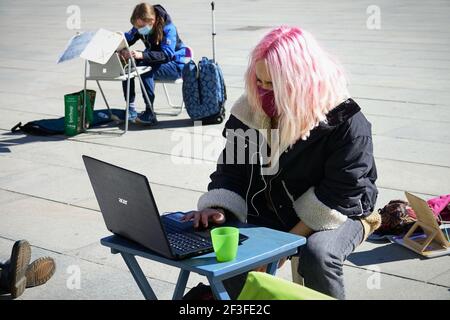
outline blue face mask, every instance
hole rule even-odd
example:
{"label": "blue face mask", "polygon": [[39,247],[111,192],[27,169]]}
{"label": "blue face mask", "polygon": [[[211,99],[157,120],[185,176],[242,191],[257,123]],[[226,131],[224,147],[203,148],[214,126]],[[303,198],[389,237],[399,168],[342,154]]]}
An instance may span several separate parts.
{"label": "blue face mask", "polygon": [[144,36],[145,36],[151,33],[153,28],[148,25],[147,25],[143,27],[138,29],[139,34],[143,35]]}

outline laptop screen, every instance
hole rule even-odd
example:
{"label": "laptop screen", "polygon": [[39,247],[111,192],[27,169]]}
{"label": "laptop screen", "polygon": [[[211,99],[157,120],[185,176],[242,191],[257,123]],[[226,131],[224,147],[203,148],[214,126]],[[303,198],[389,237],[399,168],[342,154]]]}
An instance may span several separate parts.
{"label": "laptop screen", "polygon": [[146,177],[142,175],[87,156],[82,156],[93,188],[108,230],[116,234],[120,235],[136,242],[148,248],[166,256],[171,256],[171,251],[162,227],[157,206],[152,194]]}

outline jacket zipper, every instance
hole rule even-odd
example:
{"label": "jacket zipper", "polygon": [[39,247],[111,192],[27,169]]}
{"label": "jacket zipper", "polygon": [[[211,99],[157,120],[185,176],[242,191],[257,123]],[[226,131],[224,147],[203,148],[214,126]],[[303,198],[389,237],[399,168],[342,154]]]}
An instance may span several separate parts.
{"label": "jacket zipper", "polygon": [[271,185],[274,179],[275,179],[281,174],[282,170],[282,168],[281,167],[277,175],[271,179],[269,181],[268,195],[270,203],[275,213],[279,220],[280,221],[281,221],[284,226],[285,224],[284,222],[279,215],[276,207],[271,196],[271,191],[272,185]]}
{"label": "jacket zipper", "polygon": [[284,180],[281,180],[281,182],[285,190],[287,195],[291,201],[293,205],[294,201],[293,197],[290,193],[286,185]]}

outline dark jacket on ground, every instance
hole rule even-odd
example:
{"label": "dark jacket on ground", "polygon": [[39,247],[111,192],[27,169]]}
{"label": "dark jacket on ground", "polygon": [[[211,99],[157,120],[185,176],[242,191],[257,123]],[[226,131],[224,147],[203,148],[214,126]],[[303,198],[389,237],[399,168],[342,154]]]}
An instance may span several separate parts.
{"label": "dark jacket on ground", "polygon": [[154,5],[156,15],[160,16],[164,19],[165,23],[163,30],[164,35],[161,43],[157,44],[155,34],[154,32],[145,36],[139,34],[138,30],[134,27],[129,31],[124,34],[130,47],[139,40],[142,40],[146,48],[143,54],[143,65],[153,65],[167,63],[174,60],[182,69],[185,63],[189,62],[190,56],[189,50],[180,39],[176,28],[169,15],[163,7],[159,5]]}
{"label": "dark jacket on ground", "polygon": [[[280,151],[278,171],[268,175],[261,175],[260,163],[251,165],[248,156],[243,164],[238,164],[235,151],[233,164],[224,164],[219,162],[208,186],[208,192],[201,196],[198,203],[198,210],[210,207],[219,207],[225,209],[229,218],[236,217],[242,221],[286,231],[288,231],[301,220],[315,231],[338,228],[347,218],[364,218],[371,214],[374,210],[378,192],[375,184],[377,173],[373,153],[371,126],[354,100],[349,99],[328,112],[327,119],[311,131],[310,137],[306,140],[299,140],[290,148]],[[242,141],[242,132],[259,126],[264,115],[252,112],[245,95],[236,102],[231,111],[231,115],[225,126],[224,134],[227,138],[227,144],[220,158],[226,160],[227,154],[239,144],[238,138],[228,130],[242,129],[240,135]],[[246,138],[246,148],[250,148],[250,140]]]}

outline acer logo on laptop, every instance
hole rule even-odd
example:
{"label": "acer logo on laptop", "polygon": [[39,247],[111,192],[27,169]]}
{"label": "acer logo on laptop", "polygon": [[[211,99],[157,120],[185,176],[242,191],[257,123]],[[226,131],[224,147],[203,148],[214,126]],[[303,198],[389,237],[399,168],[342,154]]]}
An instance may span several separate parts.
{"label": "acer logo on laptop", "polygon": [[120,203],[124,205],[127,205],[128,202],[129,201],[121,198],[118,199],[119,203]]}

